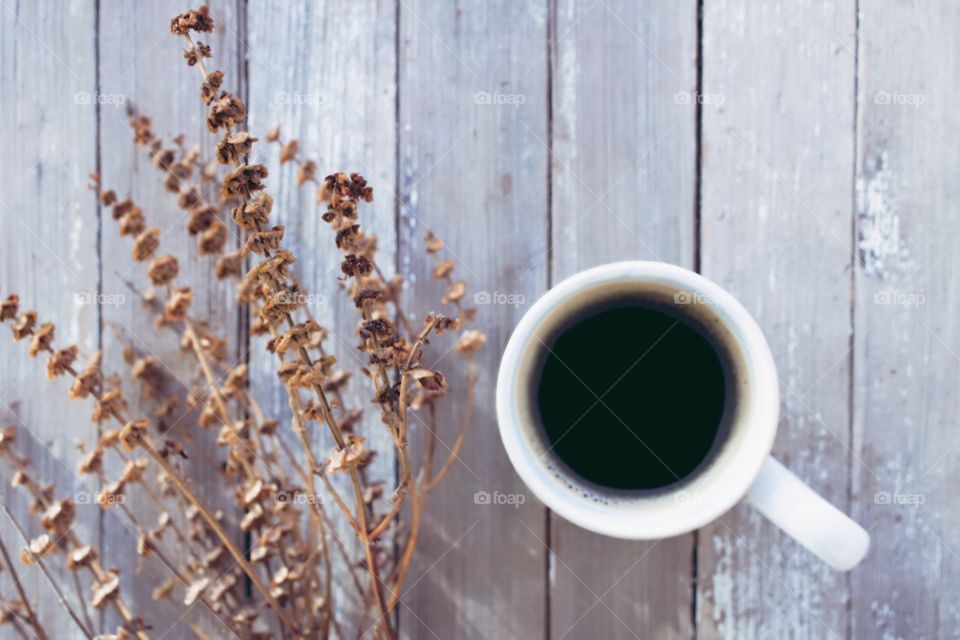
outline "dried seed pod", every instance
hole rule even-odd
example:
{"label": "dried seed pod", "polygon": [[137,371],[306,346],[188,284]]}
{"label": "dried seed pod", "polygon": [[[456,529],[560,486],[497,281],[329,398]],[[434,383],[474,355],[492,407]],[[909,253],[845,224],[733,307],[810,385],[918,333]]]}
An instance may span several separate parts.
{"label": "dried seed pod", "polygon": [[459,302],[464,296],[466,292],[466,284],[462,281],[456,281],[451,285],[443,295],[441,299],[444,304]]}
{"label": "dried seed pod", "polygon": [[459,331],[461,324],[460,320],[457,318],[450,318],[443,316],[439,317],[434,326],[434,332],[441,336],[446,330],[454,331]]}
{"label": "dried seed pod", "polygon": [[277,225],[268,231],[259,231],[250,234],[244,247],[243,252],[245,256],[251,253],[262,255],[275,252],[278,250],[284,236],[285,228],[283,225]]}
{"label": "dried seed pod", "polygon": [[139,209],[129,197],[121,201],[117,202],[113,205],[111,214],[114,220],[120,220],[129,213],[135,211],[139,211]]}
{"label": "dried seed pod", "polygon": [[148,269],[147,274],[151,281],[156,286],[163,286],[175,279],[178,274],[179,268],[179,264],[176,258],[171,255],[165,255],[155,260]]}
{"label": "dried seed pod", "polygon": [[0,305],[0,322],[16,318],[19,306],[19,296],[16,294],[10,294]]}
{"label": "dried seed pod", "polygon": [[215,267],[215,274],[218,279],[222,280],[231,277],[237,277],[241,275],[243,266],[243,255],[239,252],[225,254],[220,256],[217,261]]}
{"label": "dried seed pod", "polygon": [[144,385],[150,388],[157,389],[162,386],[164,378],[164,374],[162,366],[156,358],[152,356],[145,356],[136,359],[131,367],[131,374],[133,379],[141,381]]}
{"label": "dried seed pod", "polygon": [[183,54],[188,66],[195,66],[198,62],[204,58],[208,58],[212,57],[212,52],[210,47],[202,42],[198,41],[196,45],[183,51]]}
{"label": "dried seed pod", "polygon": [[214,133],[223,128],[229,129],[237,126],[242,123],[245,116],[245,107],[242,101],[231,93],[222,93],[219,97],[212,101],[210,110],[207,117],[207,125],[209,130]]}
{"label": "dried seed pod", "polygon": [[261,500],[264,496],[264,484],[262,479],[258,479],[246,489],[243,495],[243,501],[244,505],[249,506],[253,503]]}
{"label": "dried seed pod", "polygon": [[19,341],[32,334],[35,327],[38,315],[36,311],[29,311],[20,315],[11,327],[14,339]]}
{"label": "dried seed pod", "polygon": [[6,456],[11,453],[11,448],[15,441],[17,430],[16,426],[9,426],[0,431],[0,456]]}
{"label": "dried seed pod", "polygon": [[134,247],[132,251],[132,259],[138,262],[142,262],[151,258],[159,246],[161,229],[158,227],[153,227],[140,233],[136,238],[134,242]]}
{"label": "dried seed pod", "polygon": [[41,525],[50,532],[54,534],[61,534],[70,527],[76,514],[76,507],[73,501],[69,497],[59,501],[51,503],[44,513],[41,519]]}
{"label": "dried seed pod", "polygon": [[70,571],[76,571],[82,568],[90,566],[97,557],[97,551],[88,545],[85,545],[71,550],[67,555],[67,566]]}
{"label": "dried seed pod", "polygon": [[267,420],[258,425],[257,430],[261,435],[267,436],[271,436],[275,434],[277,429],[279,426],[279,421],[275,420]]}
{"label": "dried seed pod", "polygon": [[228,372],[227,378],[221,389],[222,394],[227,398],[233,398],[241,396],[247,389],[249,384],[248,367],[245,363],[235,367]]}
{"label": "dried seed pod", "polygon": [[217,219],[217,210],[210,205],[205,203],[190,210],[187,223],[187,228],[190,235],[195,235],[207,230]]}
{"label": "dried seed pod", "polygon": [[155,167],[167,172],[172,172],[172,170],[176,161],[176,152],[172,149],[157,148],[151,155]]}
{"label": "dried seed pod", "polygon": [[145,230],[146,226],[145,219],[142,213],[139,209],[135,209],[122,217],[120,221],[119,232],[120,236],[137,236]]}
{"label": "dried seed pod", "polygon": [[82,370],[76,377],[69,393],[70,399],[78,399],[88,397],[95,392],[101,381],[101,376],[99,368],[99,364],[94,367],[88,367]]}
{"label": "dried seed pod", "polygon": [[342,449],[333,451],[327,463],[327,473],[331,474],[337,471],[345,471],[361,465],[367,457],[367,453],[364,447],[364,437],[353,434],[347,434],[346,439],[346,446]]}
{"label": "dried seed pod", "polygon": [[97,423],[101,423],[106,421],[113,417],[119,417],[126,409],[127,404],[122,394],[119,390],[114,389],[101,394],[95,405],[91,420]]}
{"label": "dried seed pod", "polygon": [[[147,431],[148,427],[148,422],[145,418],[139,420],[127,422],[121,429],[119,435],[119,441],[123,449],[128,452],[136,449],[139,445]],[[132,481],[126,475],[126,470],[124,474],[125,481]]]}
{"label": "dried seed pod", "polygon": [[238,581],[235,575],[231,573],[220,578],[209,591],[207,598],[215,604],[219,602],[228,591],[235,587]]}
{"label": "dried seed pod", "polygon": [[152,591],[151,598],[152,600],[157,601],[166,599],[170,597],[175,586],[176,582],[174,578],[170,577],[159,586]]}
{"label": "dried seed pod", "polygon": [[57,545],[51,536],[47,534],[42,534],[31,540],[28,548],[22,550],[21,555],[21,562],[26,565],[32,565],[39,559],[53,552],[57,549]]}
{"label": "dried seed pod", "polygon": [[444,243],[431,232],[428,231],[426,238],[426,243],[425,247],[427,252],[431,254],[434,254],[440,251],[443,247]]}
{"label": "dried seed pod", "polygon": [[460,353],[473,353],[481,349],[485,343],[486,339],[485,335],[479,330],[473,329],[465,332],[454,347],[454,351]]}
{"label": "dried seed pod", "polygon": [[311,344],[314,334],[321,332],[320,326],[313,320],[308,320],[294,326],[268,343],[267,348],[272,352],[285,353],[295,349],[299,349]]}
{"label": "dried seed pod", "polygon": [[190,287],[183,287],[173,291],[165,307],[164,317],[167,322],[177,322],[183,320],[186,316],[192,302],[192,291]]}
{"label": "dried seed pod", "polygon": [[446,260],[438,263],[435,267],[432,275],[436,279],[443,279],[450,275],[454,271],[455,264],[453,260]]}
{"label": "dried seed pod", "polygon": [[119,575],[114,572],[109,572],[105,578],[94,585],[94,593],[91,602],[95,609],[100,610],[119,597],[120,589]]}
{"label": "dried seed pod", "polygon": [[210,584],[210,579],[206,577],[203,577],[190,584],[185,593],[184,602],[185,606],[191,606],[204,597],[204,594]]}
{"label": "dried seed pod", "polygon": [[345,256],[341,266],[341,271],[347,276],[365,276],[370,275],[373,271],[373,266],[369,259],[364,256],[349,254]]}
{"label": "dried seed pod", "polygon": [[138,556],[143,557],[148,556],[155,548],[147,533],[142,533],[138,535],[136,552]]}
{"label": "dried seed pod", "polygon": [[141,115],[135,115],[130,118],[129,124],[134,131],[135,144],[139,146],[147,146],[155,140],[155,136],[151,128],[151,121],[148,117]]}
{"label": "dried seed pod", "polygon": [[104,449],[115,447],[119,442],[119,429],[108,429],[103,432],[98,442],[98,446]]}
{"label": "dried seed pod", "polygon": [[50,350],[55,334],[55,326],[51,323],[44,323],[33,335],[31,342],[28,349],[28,353],[31,358],[36,357],[40,352],[44,352]]}
{"label": "dried seed pod", "polygon": [[249,200],[239,205],[233,209],[233,218],[237,225],[246,229],[258,229],[262,226],[267,224],[273,205],[273,201],[272,197],[262,191]]}
{"label": "dried seed pod", "polygon": [[434,371],[424,368],[411,369],[407,372],[424,390],[432,392],[441,392],[446,390],[446,382],[444,376],[438,371]]}
{"label": "dried seed pod", "polygon": [[225,224],[218,219],[213,221],[210,227],[202,233],[200,241],[198,245],[198,251],[200,255],[205,255],[218,254],[222,252],[228,238],[228,230]]}
{"label": "dried seed pod", "polygon": [[299,150],[299,142],[295,139],[291,139],[282,146],[279,156],[279,163],[282,165],[290,161],[295,160]]}
{"label": "dried seed pod", "polygon": [[221,423],[221,420],[217,412],[212,405],[206,405],[198,419],[198,425],[204,428],[209,428],[217,425]]}
{"label": "dried seed pod", "polygon": [[224,197],[234,197],[241,196],[246,197],[265,188],[261,181],[268,176],[267,168],[259,164],[253,165],[243,164],[236,167],[227,173],[223,180],[221,192]]}
{"label": "dried seed pod", "polygon": [[314,180],[316,175],[317,166],[315,161],[311,160],[305,160],[300,166],[297,174],[296,183],[298,187],[302,186],[306,183]]}
{"label": "dried seed pod", "polygon": [[383,299],[383,294],[381,291],[372,289],[362,289],[354,296],[354,300],[356,308],[362,308],[370,305],[375,302]]}
{"label": "dried seed pod", "polygon": [[78,347],[75,345],[60,349],[50,356],[47,362],[47,377],[52,380],[66,373],[75,361],[78,354]]}
{"label": "dried seed pod", "polygon": [[116,481],[105,485],[97,495],[96,499],[101,508],[108,509],[118,504],[122,503],[125,487],[122,481]]}
{"label": "dried seed pod", "polygon": [[102,468],[104,450],[99,446],[86,454],[78,465],[78,474],[93,474],[99,472]]}
{"label": "dried seed pod", "polygon": [[203,4],[197,9],[192,9],[178,15],[172,19],[170,28],[172,33],[176,35],[188,36],[190,31],[203,32],[212,32],[214,27],[214,22],[210,15],[208,5]]}
{"label": "dried seed pod", "polygon": [[262,526],[265,518],[265,513],[260,504],[254,504],[247,512],[241,520],[240,525],[241,531],[248,532],[257,527]]}
{"label": "dried seed pod", "polygon": [[269,561],[273,555],[270,548],[259,545],[254,547],[250,554],[250,560],[254,563]]}
{"label": "dried seed pod", "polygon": [[216,70],[207,74],[201,85],[201,98],[205,103],[210,104],[217,96],[223,83],[224,74],[222,71]]}
{"label": "dried seed pod", "polygon": [[216,150],[218,161],[222,164],[239,164],[245,156],[249,155],[253,145],[258,139],[246,132],[238,132],[236,133],[229,133],[224,136],[218,144]]}

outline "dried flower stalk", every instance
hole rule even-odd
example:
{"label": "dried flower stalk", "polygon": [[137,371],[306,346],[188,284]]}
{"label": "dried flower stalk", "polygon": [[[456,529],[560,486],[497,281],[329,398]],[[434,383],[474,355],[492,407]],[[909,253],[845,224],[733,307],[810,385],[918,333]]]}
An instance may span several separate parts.
{"label": "dried flower stalk", "polygon": [[[238,305],[251,312],[250,335],[266,337],[292,414],[290,429],[298,445],[288,445],[284,427],[254,400],[245,363],[229,363],[230,343],[195,313],[191,285],[181,282],[180,258],[163,252],[161,226],[151,226],[146,208],[93,180],[101,205],[110,210],[120,235],[131,238],[131,261],[140,264],[150,286],[137,294],[157,327],[175,333],[194,372],[188,381],[169,375],[156,357],[125,347],[126,372],[151,415],[133,416],[118,376],[104,376],[100,352],[83,358],[76,345],[56,346],[56,328],[33,311],[22,312],[16,293],[0,302],[0,322],[8,322],[15,340],[27,340],[29,357],[46,356],[48,378],[71,378],[70,398],[94,403],[91,419],[103,429],[98,443],[84,454],[79,470],[98,484],[98,507],[117,510],[138,540],[138,555],[155,560],[166,575],[153,594],[186,609],[200,603],[233,635],[257,638],[273,625],[287,638],[347,637],[351,628],[390,640],[397,637],[394,615],[420,532],[428,493],[450,472],[462,448],[473,411],[477,350],[483,347],[484,334],[471,327],[475,311],[463,306],[467,285],[453,278],[455,263],[440,258],[442,242],[428,234],[425,251],[435,258],[434,278],[446,286],[441,302],[450,314],[429,313],[418,328],[401,305],[404,278],[387,276],[377,261],[377,238],[361,229],[360,210],[373,199],[373,190],[359,174],[335,173],[319,178],[317,161],[304,157],[297,139],[281,140],[278,128],[264,134],[265,141],[279,145],[279,164],[297,166],[297,185],[315,189],[318,214],[330,225],[333,244],[341,253],[339,285],[357,312],[358,368],[343,369],[324,344],[331,333],[310,315],[303,286],[294,274],[295,255],[285,246],[283,225],[270,225],[275,203],[267,190],[267,167],[247,162],[258,139],[245,130],[246,105],[224,88],[225,74],[207,67],[215,52],[201,38],[215,27],[208,7],[202,6],[174,17],[170,31],[185,42],[183,60],[200,71],[200,99],[208,106],[207,127],[219,137],[214,160],[204,161],[197,146],[188,146],[181,135],[164,144],[144,114],[131,115],[134,142],[146,151],[187,218],[186,228],[218,279],[235,279]],[[11,449],[13,434],[0,439],[0,454],[42,514],[40,525],[48,532],[30,542],[22,560],[40,566],[81,632],[89,638],[97,632],[86,608],[114,607],[123,622],[114,637],[148,637],[150,611],[135,616],[123,599],[119,574],[101,568],[95,553],[71,531],[76,508],[33,480]],[[446,376],[424,360],[426,344],[449,331],[461,333],[451,350],[465,359],[464,412],[448,457],[436,468],[437,406],[451,391]],[[238,510],[234,519],[215,511],[197,495],[180,461],[194,455],[217,469]],[[396,487],[388,492],[383,482],[370,479],[370,435],[380,430],[389,435],[398,464]],[[0,615],[19,633],[46,637],[23,591],[16,602],[0,603]],[[159,523],[152,528],[123,503],[132,486],[143,492]],[[55,555],[63,555],[76,595],[69,599],[46,566]],[[346,401],[345,389],[352,383],[363,387],[376,411],[369,417]],[[424,452],[414,457],[409,440],[412,419],[425,427]],[[328,456],[313,450],[313,429],[326,429],[335,446]],[[338,557],[347,568],[347,595],[337,591],[332,568]],[[354,533],[362,558],[336,532],[338,518]],[[228,216],[241,234],[242,248],[228,252]],[[124,465],[119,477],[108,477],[103,464],[108,455]],[[92,595],[88,603],[78,577],[82,573],[92,578]],[[251,543],[243,550],[227,529],[240,530]],[[343,618],[350,609],[360,613],[356,621]],[[352,609],[336,599],[356,597]],[[198,637],[204,637],[197,624],[188,624]],[[342,495],[342,477],[352,496]]]}

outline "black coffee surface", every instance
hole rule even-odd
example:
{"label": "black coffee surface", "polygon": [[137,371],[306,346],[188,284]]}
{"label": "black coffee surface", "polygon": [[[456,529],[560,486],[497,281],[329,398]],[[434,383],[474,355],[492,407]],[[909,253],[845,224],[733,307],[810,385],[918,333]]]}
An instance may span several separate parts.
{"label": "black coffee surface", "polygon": [[722,425],[725,397],[725,379],[722,361],[709,340],[685,320],[680,320],[652,307],[633,304],[606,309],[578,321],[559,333],[546,357],[537,391],[537,400],[542,426],[554,455],[560,458],[572,471],[593,484],[620,490],[656,489],[678,482],[693,473],[709,454]]}

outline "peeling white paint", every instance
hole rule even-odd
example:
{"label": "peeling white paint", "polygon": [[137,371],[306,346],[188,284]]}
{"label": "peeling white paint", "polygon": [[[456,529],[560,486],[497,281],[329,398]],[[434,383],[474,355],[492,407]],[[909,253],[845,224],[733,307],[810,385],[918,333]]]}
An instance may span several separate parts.
{"label": "peeling white paint", "polygon": [[895,177],[888,167],[887,155],[885,150],[864,172],[865,176],[857,180],[856,188],[859,225],[859,248],[861,261],[866,274],[885,280],[895,273],[903,271],[907,264],[909,256],[905,241],[901,234],[900,218],[897,213],[896,193],[894,189]]}

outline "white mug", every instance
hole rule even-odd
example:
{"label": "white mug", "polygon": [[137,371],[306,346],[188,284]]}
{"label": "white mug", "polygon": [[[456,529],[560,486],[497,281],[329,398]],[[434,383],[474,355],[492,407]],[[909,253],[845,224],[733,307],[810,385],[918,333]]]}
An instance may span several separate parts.
{"label": "white mug", "polygon": [[[659,262],[627,261],[600,266],[574,275],[553,288],[535,303],[518,324],[505,349],[497,379],[497,413],[501,437],[512,464],[524,482],[546,506],[570,522],[599,534],[628,539],[657,539],[679,535],[698,529],[721,516],[744,497],[759,511],[821,559],[840,571],[852,570],[866,555],[870,541],[868,533],[770,456],[779,419],[779,394],[777,374],[770,349],[758,325],[738,301],[716,284],[687,269]],[[581,312],[604,291],[613,291],[621,288],[673,292],[675,304],[707,304],[714,321],[722,325],[743,366],[745,398],[721,446],[708,464],[680,483],[655,492],[609,495],[558,464],[541,432],[529,391],[538,373],[537,364],[548,327],[559,327],[575,308]]]}

